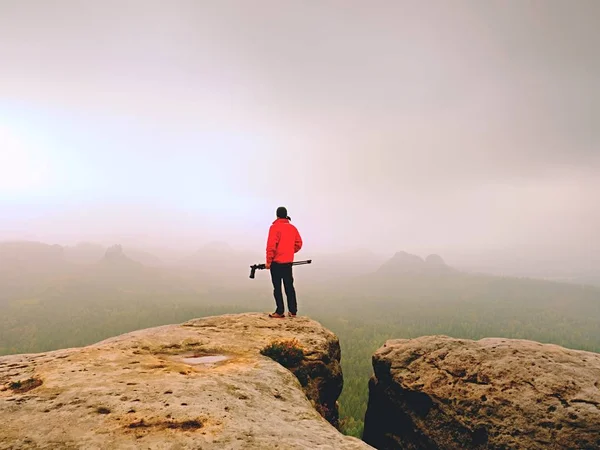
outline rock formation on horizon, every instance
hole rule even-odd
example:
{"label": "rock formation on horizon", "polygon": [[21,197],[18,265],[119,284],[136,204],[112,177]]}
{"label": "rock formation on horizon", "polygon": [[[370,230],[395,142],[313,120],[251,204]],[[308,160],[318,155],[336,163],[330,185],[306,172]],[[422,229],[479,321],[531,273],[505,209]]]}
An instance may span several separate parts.
{"label": "rock formation on horizon", "polygon": [[600,354],[566,349],[557,345],[541,344],[533,341],[492,338],[475,341],[438,336],[428,336],[415,339],[388,340],[373,356],[374,375],[369,384],[370,392],[368,409],[365,419],[364,441],[379,449],[503,449],[600,449]]}
{"label": "rock formation on horizon", "polygon": [[436,254],[431,254],[426,257],[425,262],[428,265],[432,267],[441,267],[446,266],[446,264],[442,258],[442,257]]}
{"label": "rock formation on horizon", "polygon": [[434,254],[427,256],[426,260],[419,256],[408,253],[404,251],[399,251],[393,257],[386,262],[379,268],[378,273],[386,275],[400,275],[404,274],[413,275],[434,275],[457,273],[458,271],[445,263],[441,256]]}
{"label": "rock formation on horizon", "polygon": [[112,246],[107,249],[103,258],[100,262],[104,267],[116,268],[120,269],[127,268],[138,268],[142,267],[142,264],[128,257],[124,252],[122,246],[117,244]]}
{"label": "rock formation on horizon", "polygon": [[[339,341],[335,335],[313,320],[301,317],[285,320],[270,319],[262,314],[233,314],[192,320],[183,324],[162,326],[133,332],[86,347],[61,350],[38,354],[0,356],[0,449],[29,448],[92,448],[265,449],[269,448],[298,449],[314,448],[359,449],[372,448],[360,440],[342,435],[331,423],[337,420],[337,400],[342,388]],[[304,359],[293,373],[269,357],[261,355],[260,350],[275,339],[297,339],[304,350]]]}

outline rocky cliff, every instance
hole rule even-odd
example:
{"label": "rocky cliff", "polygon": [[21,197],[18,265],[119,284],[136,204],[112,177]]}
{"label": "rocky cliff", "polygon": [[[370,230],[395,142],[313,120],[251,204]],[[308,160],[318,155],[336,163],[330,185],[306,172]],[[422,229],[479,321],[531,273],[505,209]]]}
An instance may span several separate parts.
{"label": "rocky cliff", "polygon": [[545,345],[531,341],[490,338],[474,341],[437,336],[407,340],[390,340],[373,357],[374,376],[370,382],[370,397],[365,423],[364,441],[380,449],[600,449],[600,354],[566,349],[555,345]]}
{"label": "rocky cliff", "polygon": [[[356,439],[344,436],[336,430],[337,412],[336,400],[342,389],[339,342],[335,336],[316,322],[305,318],[274,320],[260,314],[242,314],[213,317],[137,331],[82,348],[67,349],[41,354],[29,354],[0,357],[0,449],[49,448],[71,448],[102,449],[106,448],[195,449],[251,449],[284,448],[360,449],[371,447]],[[275,339],[296,338],[305,352],[302,361],[291,369],[297,376],[272,359],[260,354],[260,350]]]}

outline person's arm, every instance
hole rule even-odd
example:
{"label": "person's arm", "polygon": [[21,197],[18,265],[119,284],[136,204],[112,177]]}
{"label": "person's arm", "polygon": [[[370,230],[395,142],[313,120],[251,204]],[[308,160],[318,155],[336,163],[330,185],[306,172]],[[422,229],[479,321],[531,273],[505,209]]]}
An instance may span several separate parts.
{"label": "person's arm", "polygon": [[296,228],[296,234],[294,248],[294,252],[297,253],[302,247],[303,243],[302,239],[298,230]]}
{"label": "person's arm", "polygon": [[276,231],[274,226],[272,225],[269,230],[266,248],[266,268],[269,269],[274,258],[276,253],[277,246],[279,242],[279,232]]}

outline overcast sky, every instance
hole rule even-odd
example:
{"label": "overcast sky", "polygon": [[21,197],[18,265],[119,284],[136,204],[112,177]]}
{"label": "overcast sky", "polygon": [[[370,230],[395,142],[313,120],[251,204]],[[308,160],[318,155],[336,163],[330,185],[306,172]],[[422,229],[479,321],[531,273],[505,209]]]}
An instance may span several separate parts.
{"label": "overcast sky", "polygon": [[173,246],[221,239],[238,246],[262,249],[276,207],[284,204],[303,235],[308,251],[363,247],[390,253],[397,250],[453,252],[496,249],[588,254],[600,249],[600,1],[490,1],[307,1],[158,1],[146,0],[62,1],[0,0],[0,239],[28,238],[68,244],[85,239],[107,240],[130,239]]}

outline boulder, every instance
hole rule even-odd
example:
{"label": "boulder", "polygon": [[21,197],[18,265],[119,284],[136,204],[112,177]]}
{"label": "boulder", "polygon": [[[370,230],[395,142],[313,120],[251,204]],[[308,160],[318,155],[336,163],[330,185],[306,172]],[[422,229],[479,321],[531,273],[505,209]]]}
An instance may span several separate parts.
{"label": "boulder", "polygon": [[[297,449],[355,449],[372,448],[357,439],[344,436],[333,426],[337,420],[337,401],[342,385],[339,342],[335,335],[309,318],[271,319],[262,314],[237,314],[192,320],[183,324],[162,326],[128,333],[93,345],[38,354],[0,356],[0,449],[48,448],[191,449],[257,449],[274,448]],[[304,351],[303,361],[291,368],[298,376],[259,351],[275,339],[296,339]]]}
{"label": "boulder", "polygon": [[415,339],[390,340],[373,355],[374,375],[370,381],[370,397],[365,422],[364,441],[380,449],[600,449],[600,355],[531,341],[491,338],[476,341],[439,336],[429,336]]}

